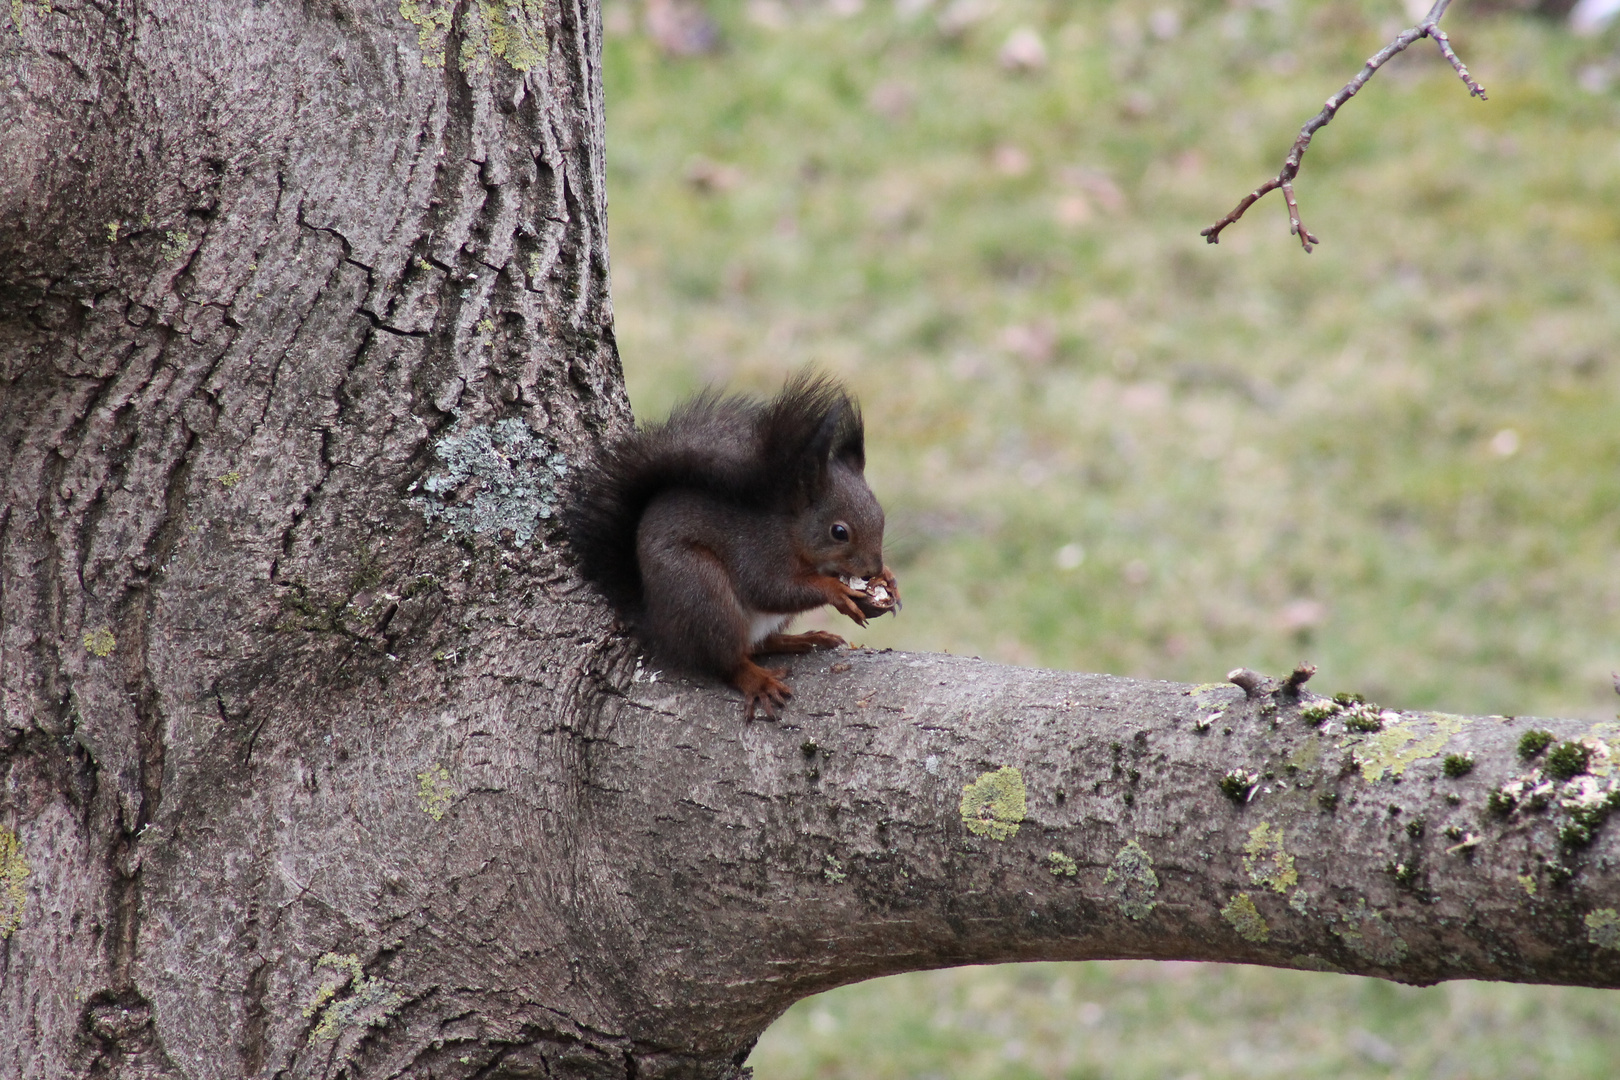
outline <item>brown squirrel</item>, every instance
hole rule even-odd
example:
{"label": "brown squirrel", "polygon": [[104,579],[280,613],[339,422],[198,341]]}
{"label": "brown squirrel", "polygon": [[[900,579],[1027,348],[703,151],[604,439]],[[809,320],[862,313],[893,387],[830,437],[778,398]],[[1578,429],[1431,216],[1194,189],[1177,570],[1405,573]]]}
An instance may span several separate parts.
{"label": "brown squirrel", "polygon": [[761,667],[755,656],[838,647],[845,639],[827,632],[782,633],[794,615],[828,604],[864,627],[866,620],[898,607],[898,587],[882,556],[884,512],[864,479],[864,425],[857,402],[829,377],[801,372],[770,401],[706,393],[678,407],[667,420],[613,443],[577,478],[562,522],[582,575],[604,595],[654,656],[681,668],[718,674],[742,692],[749,720],[759,707],[772,719],[791,693],[781,670]]}

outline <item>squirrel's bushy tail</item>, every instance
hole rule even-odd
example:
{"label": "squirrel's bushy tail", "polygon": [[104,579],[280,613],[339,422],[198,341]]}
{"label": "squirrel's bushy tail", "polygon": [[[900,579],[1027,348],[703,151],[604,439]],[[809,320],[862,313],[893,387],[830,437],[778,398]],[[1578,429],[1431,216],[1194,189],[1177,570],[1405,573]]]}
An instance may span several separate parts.
{"label": "squirrel's bushy tail", "polygon": [[642,600],[642,584],[637,555],[637,528],[647,506],[660,494],[675,487],[702,490],[730,502],[762,509],[785,508],[805,495],[804,486],[830,457],[840,459],[858,471],[864,468],[864,428],[858,405],[842,386],[830,377],[808,372],[792,376],[778,395],[768,401],[707,391],[676,408],[665,422],[641,429],[606,447],[596,461],[577,472],[562,522],[582,576],[600,591],[622,615],[633,618]]}

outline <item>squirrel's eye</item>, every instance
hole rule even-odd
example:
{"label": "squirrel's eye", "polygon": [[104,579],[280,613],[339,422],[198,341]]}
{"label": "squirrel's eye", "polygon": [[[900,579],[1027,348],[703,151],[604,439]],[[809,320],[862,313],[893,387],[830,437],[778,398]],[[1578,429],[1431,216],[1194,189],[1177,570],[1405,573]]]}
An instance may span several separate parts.
{"label": "squirrel's eye", "polygon": [[850,533],[848,527],[843,523],[839,522],[833,524],[830,529],[831,538],[835,541],[841,543],[847,543],[850,539]]}

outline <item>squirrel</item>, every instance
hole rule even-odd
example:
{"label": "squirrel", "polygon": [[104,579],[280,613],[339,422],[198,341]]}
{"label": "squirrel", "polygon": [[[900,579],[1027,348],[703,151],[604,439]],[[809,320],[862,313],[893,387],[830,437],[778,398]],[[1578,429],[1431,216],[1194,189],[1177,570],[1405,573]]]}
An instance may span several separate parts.
{"label": "squirrel", "polygon": [[579,472],[563,514],[565,533],[582,576],[605,597],[652,655],[679,668],[721,676],[744,695],[744,717],[751,720],[759,708],[772,720],[791,694],[782,669],[763,668],[754,658],[765,654],[805,652],[847,644],[841,636],[827,632],[783,633],[794,615],[828,604],[859,624],[899,606],[898,586],[882,555],[884,513],[865,480],[864,424],[858,404],[840,384],[826,376],[801,372],[770,401],[706,392],[676,408],[664,423],[645,427],[606,447],[597,460]]}

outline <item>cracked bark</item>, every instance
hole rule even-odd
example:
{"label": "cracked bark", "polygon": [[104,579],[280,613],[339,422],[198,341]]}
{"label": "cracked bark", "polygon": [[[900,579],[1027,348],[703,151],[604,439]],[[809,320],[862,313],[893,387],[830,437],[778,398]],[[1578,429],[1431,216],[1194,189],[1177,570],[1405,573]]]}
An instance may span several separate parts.
{"label": "cracked bark", "polygon": [[[939,965],[1037,958],[1200,958],[1348,970],[1419,982],[1458,977],[1620,985],[1613,828],[1571,843],[1568,792],[1523,786],[1506,814],[1485,809],[1490,793],[1542,766],[1516,754],[1524,720],[1386,716],[1381,732],[1305,720],[1293,694],[1018,670],[952,658],[859,653],[794,661],[796,696],[783,722],[745,724],[728,689],[653,677],[566,566],[546,517],[525,543],[473,474],[427,519],[416,501],[458,438],[519,418],[524,438],[573,460],[628,423],[608,305],[597,11],[582,5],[115,3],[25,6],[0,44],[0,448],[0,841],[14,835],[28,876],[0,878],[0,928],[21,882],[20,922],[0,945],[0,1074],[22,1077],[733,1076],[757,1033],[797,997],[859,978]],[[490,21],[540,15],[549,49],[525,71],[488,52]],[[1595,750],[1571,784],[1608,784],[1609,761]],[[1615,731],[1561,720],[1540,725],[1597,744]],[[1474,770],[1448,777],[1443,756],[1467,751]]]}

